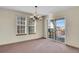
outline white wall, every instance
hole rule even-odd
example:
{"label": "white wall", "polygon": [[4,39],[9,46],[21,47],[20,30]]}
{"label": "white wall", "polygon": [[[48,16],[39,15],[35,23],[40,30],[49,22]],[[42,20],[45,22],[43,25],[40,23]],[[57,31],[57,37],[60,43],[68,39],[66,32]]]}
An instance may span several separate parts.
{"label": "white wall", "polygon": [[0,45],[11,43],[23,41],[34,39],[38,38],[43,37],[43,21],[38,21],[36,25],[36,30],[37,28],[36,33],[37,34],[24,35],[20,36],[16,36],[16,16],[19,15],[26,16],[30,16],[31,14],[17,11],[13,11],[5,9],[0,9]]}
{"label": "white wall", "polygon": [[57,18],[65,17],[66,23],[66,42],[65,43],[72,46],[77,47],[79,48],[79,7],[76,7],[66,10],[54,13],[54,16],[52,17]]}
{"label": "white wall", "polygon": [[44,37],[47,38],[48,38],[48,15],[47,17],[46,15],[45,20],[43,20],[43,26],[44,26],[43,28],[44,32],[43,30],[44,34]]}

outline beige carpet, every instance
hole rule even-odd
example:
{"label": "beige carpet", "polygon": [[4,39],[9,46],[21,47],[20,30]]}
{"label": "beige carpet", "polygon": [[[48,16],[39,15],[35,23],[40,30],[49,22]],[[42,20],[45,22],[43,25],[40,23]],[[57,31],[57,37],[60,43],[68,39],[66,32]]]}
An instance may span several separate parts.
{"label": "beige carpet", "polygon": [[70,47],[65,45],[65,44],[58,42],[53,41],[48,39],[38,39],[40,40],[36,40],[24,42],[15,44],[8,45],[4,46],[0,46],[0,52],[11,53],[78,53],[79,51],[79,49]]}

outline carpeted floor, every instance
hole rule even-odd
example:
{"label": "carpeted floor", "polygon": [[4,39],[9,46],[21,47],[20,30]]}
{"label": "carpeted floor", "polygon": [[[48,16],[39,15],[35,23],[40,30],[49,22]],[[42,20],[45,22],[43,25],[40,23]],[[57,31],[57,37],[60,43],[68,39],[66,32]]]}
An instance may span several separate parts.
{"label": "carpeted floor", "polygon": [[3,53],[3,52],[6,53],[79,53],[79,49],[70,47],[65,45],[65,44],[59,42],[51,41],[53,40],[44,39],[40,39],[38,40],[29,41],[25,42],[19,43],[3,46],[0,46],[0,52]]}

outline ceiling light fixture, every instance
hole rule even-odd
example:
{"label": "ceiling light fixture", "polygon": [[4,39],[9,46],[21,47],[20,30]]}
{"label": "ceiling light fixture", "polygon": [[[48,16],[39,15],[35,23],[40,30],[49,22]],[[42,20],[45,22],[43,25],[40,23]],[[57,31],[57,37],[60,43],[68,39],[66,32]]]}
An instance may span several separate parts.
{"label": "ceiling light fixture", "polygon": [[34,16],[30,16],[31,19],[36,20],[42,20],[43,16],[38,15],[37,10],[38,6],[35,6],[35,11],[33,15]]}

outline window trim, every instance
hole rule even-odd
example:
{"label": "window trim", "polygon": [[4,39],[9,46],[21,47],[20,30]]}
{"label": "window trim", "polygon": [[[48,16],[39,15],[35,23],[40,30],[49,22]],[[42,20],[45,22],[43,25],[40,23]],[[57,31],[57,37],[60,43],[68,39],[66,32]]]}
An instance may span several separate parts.
{"label": "window trim", "polygon": [[[27,17],[23,16],[16,16],[16,36],[27,35]],[[19,17],[24,17],[25,19],[25,26],[24,24],[25,28],[24,31],[25,29],[25,33],[18,33],[17,30],[17,26],[19,26],[17,18]],[[20,25],[21,27],[21,24]],[[22,28],[21,29],[22,31]]]}
{"label": "window trim", "polygon": [[[34,20],[34,25],[29,25],[28,23],[28,34],[36,34],[36,20]],[[33,26],[34,26],[34,32],[32,33],[29,32],[30,28],[29,30],[29,27]]]}

